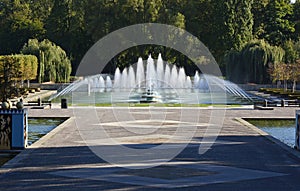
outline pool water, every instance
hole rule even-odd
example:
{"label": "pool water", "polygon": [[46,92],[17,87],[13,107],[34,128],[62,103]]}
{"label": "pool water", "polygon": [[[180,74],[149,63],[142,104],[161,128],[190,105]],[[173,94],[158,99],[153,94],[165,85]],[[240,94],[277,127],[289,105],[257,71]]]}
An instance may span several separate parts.
{"label": "pool water", "polygon": [[[49,132],[55,128],[66,120],[65,118],[28,118],[28,145],[31,145],[42,137]],[[2,152],[4,153],[0,153],[0,166],[1,166],[11,159],[18,154],[16,153],[9,153]]]}
{"label": "pool water", "polygon": [[66,120],[63,118],[29,118],[28,121],[28,145],[30,145],[37,141],[38,140],[46,134]]}
{"label": "pool water", "polygon": [[254,125],[265,132],[269,134],[275,138],[286,144],[291,147],[294,147],[295,141],[295,120],[285,119],[247,119],[248,122]]}

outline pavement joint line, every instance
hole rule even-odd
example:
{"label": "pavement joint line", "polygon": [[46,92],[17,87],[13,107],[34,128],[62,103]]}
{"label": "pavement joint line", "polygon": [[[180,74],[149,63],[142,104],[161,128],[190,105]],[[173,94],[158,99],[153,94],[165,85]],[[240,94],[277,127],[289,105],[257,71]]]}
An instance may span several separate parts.
{"label": "pavement joint line", "polygon": [[[273,143],[277,144],[280,147],[291,154],[300,159],[300,152],[283,143],[279,140],[275,138],[269,134],[264,131],[263,131],[257,127],[246,121],[247,118],[235,118],[235,120],[236,120],[245,126],[260,134],[260,135],[264,137]],[[277,119],[296,119],[294,118],[284,118],[280,117],[282,118],[276,118]],[[265,119],[270,119],[268,118],[262,118]],[[271,118],[274,119],[276,119],[275,118]],[[253,119],[252,117],[251,119]],[[262,119],[261,117],[260,119]]]}

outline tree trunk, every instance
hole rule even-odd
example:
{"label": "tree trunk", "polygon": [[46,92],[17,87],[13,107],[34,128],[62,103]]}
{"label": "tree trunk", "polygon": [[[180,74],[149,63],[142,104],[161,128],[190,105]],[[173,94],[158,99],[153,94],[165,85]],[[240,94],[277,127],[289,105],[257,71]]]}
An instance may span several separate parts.
{"label": "tree trunk", "polygon": [[279,79],[277,82],[277,88],[280,88],[281,82]]}
{"label": "tree trunk", "polygon": [[30,80],[27,80],[27,88],[31,87],[30,86]]}
{"label": "tree trunk", "polygon": [[287,80],[284,80],[284,92],[288,91],[287,90]]}
{"label": "tree trunk", "polygon": [[293,80],[293,84],[292,91],[294,94],[296,90],[296,80]]}

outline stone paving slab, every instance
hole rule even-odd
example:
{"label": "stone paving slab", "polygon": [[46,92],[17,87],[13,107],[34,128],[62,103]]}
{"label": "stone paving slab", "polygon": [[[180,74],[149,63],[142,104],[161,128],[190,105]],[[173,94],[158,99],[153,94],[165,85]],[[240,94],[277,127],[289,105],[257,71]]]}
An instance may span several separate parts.
{"label": "stone paving slab", "polygon": [[[185,110],[185,125],[190,122],[197,130],[193,138],[182,152],[168,162],[158,167],[143,169],[143,163],[127,163],[127,168],[121,168],[115,165],[108,163],[93,153],[82,138],[81,134],[82,129],[76,128],[76,115],[72,109],[30,110],[29,116],[52,117],[72,117],[53,131],[24,151],[0,169],[0,190],[133,190],[231,190],[300,190],[300,159],[294,155],[263,136],[258,132],[240,123],[236,118],[294,118],[296,108],[276,108],[272,111],[266,111],[234,108],[226,110],[226,115],[223,126],[213,146],[202,155],[198,155],[199,145],[203,146],[203,140],[212,110],[206,108],[204,109],[191,108]],[[131,115],[119,125],[115,124],[118,113],[124,115],[128,112],[123,108],[99,108],[94,111],[111,138],[121,140],[126,147],[138,149],[152,148],[163,143],[176,132],[176,124],[183,124],[179,120],[181,113],[180,108],[169,108],[165,109],[131,108]],[[161,147],[161,157],[167,152],[185,143],[184,139],[178,139]],[[141,125],[146,129],[152,125],[158,129],[146,135],[142,135],[137,132],[133,133]],[[157,128],[159,120],[148,120],[154,114],[158,118],[163,115],[161,128]],[[104,144],[105,142],[99,142],[103,148],[114,151],[115,145]],[[127,153],[122,153],[121,157],[136,161]],[[88,122],[92,123],[94,119],[87,121],[87,132],[88,130]],[[195,124],[195,115],[199,118]],[[132,167],[141,167],[141,169],[132,169]],[[151,157],[151,152],[144,155]],[[128,126],[130,127],[132,132],[128,132]],[[160,161],[150,161],[154,163]]]}

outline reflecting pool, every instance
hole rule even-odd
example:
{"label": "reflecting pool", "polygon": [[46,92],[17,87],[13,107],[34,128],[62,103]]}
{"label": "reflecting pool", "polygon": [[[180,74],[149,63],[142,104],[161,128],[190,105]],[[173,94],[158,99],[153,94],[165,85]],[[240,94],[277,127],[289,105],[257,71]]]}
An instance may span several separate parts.
{"label": "reflecting pool", "polygon": [[286,144],[291,147],[294,147],[295,141],[295,120],[287,119],[247,119],[248,122],[254,125],[265,132],[269,134],[275,138]]}
{"label": "reflecting pool", "polygon": [[67,119],[63,118],[29,118],[28,121],[28,145],[30,145],[37,141],[38,140],[46,134],[62,123]]}

